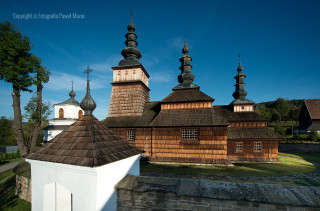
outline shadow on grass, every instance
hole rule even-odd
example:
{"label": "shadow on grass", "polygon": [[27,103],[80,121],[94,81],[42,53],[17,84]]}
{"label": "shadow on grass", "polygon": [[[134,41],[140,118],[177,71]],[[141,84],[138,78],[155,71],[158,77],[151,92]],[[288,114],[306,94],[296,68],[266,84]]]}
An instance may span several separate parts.
{"label": "shadow on grass", "polygon": [[2,181],[0,184],[0,210],[5,211],[9,211],[7,210],[15,211],[13,210],[19,211],[23,210],[24,211],[31,210],[31,203],[30,203],[15,196],[15,182],[16,182],[14,173],[10,170],[0,174],[0,178]]}
{"label": "shadow on grass", "polygon": [[265,163],[243,164],[234,164],[234,166],[227,166],[213,165],[201,166],[192,165],[188,166],[175,164],[169,165],[149,163],[145,163],[141,165],[141,172],[155,172],[172,174],[181,175],[194,175],[217,176],[282,176],[299,174],[303,174],[315,171],[317,167],[314,164],[307,161],[309,160],[294,154],[279,153],[279,159],[283,162],[279,163]]}

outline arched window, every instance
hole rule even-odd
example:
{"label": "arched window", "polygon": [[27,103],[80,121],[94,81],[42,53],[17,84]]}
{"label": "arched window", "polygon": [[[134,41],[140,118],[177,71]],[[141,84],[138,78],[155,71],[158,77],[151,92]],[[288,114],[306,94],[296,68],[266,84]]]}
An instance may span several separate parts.
{"label": "arched window", "polygon": [[80,119],[83,115],[83,111],[81,110],[79,110],[78,115],[78,119]]}
{"label": "arched window", "polygon": [[61,107],[59,110],[59,119],[63,119],[64,117],[64,111]]}

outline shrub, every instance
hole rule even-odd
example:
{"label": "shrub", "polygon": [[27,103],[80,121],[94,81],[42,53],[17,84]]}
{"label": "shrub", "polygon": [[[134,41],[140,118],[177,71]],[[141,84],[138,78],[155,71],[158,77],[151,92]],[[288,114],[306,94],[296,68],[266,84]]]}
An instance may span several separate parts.
{"label": "shrub", "polygon": [[5,153],[4,158],[4,160],[8,160],[9,158],[8,153]]}
{"label": "shrub", "polygon": [[274,127],[275,132],[276,132],[284,136],[286,131],[285,132],[285,128],[276,126],[277,127]]}
{"label": "shrub", "polygon": [[16,158],[20,158],[21,156],[19,150],[17,150],[16,154]]}
{"label": "shrub", "polygon": [[313,130],[308,134],[308,140],[313,141],[317,141],[319,137],[318,136],[317,132]]}

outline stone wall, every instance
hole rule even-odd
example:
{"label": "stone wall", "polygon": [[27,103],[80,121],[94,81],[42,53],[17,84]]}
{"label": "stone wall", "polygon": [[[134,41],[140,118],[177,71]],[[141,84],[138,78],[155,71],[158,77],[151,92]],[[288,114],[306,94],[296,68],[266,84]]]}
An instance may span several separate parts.
{"label": "stone wall", "polygon": [[17,175],[16,176],[16,182],[15,195],[16,195],[20,198],[25,200],[29,202],[31,202],[31,189],[32,191],[31,183],[31,179],[28,178],[23,176]]}
{"label": "stone wall", "polygon": [[279,152],[293,152],[310,153],[320,153],[320,144],[299,144],[283,143],[279,143],[279,149],[278,147]]}
{"label": "stone wall", "polygon": [[187,179],[173,178],[149,177],[135,176],[129,175],[118,183],[116,187],[118,191],[118,211],[127,210],[207,210],[298,210],[320,210],[320,187],[289,186],[268,184],[248,183],[237,183]]}

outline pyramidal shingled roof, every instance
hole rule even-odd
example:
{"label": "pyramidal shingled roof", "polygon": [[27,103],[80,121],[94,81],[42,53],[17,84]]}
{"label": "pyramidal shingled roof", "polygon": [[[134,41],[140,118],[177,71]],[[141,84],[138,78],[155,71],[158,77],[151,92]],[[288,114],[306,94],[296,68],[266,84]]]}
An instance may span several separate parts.
{"label": "pyramidal shingled roof", "polygon": [[29,154],[26,158],[29,159],[74,165],[90,167],[96,167],[121,160],[144,152],[118,136],[117,136],[109,129],[101,123],[93,115],[84,115],[83,117],[71,125],[49,142],[42,146],[34,152]]}

